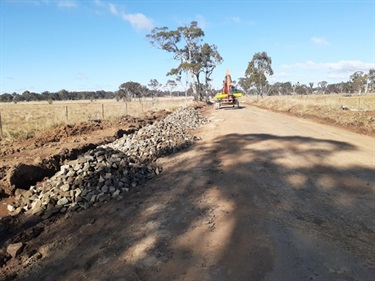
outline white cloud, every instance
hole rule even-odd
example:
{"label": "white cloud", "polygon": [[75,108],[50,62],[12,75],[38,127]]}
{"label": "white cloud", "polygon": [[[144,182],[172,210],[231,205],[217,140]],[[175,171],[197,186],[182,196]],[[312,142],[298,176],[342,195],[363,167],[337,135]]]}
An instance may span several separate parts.
{"label": "white cloud", "polygon": [[24,3],[38,5],[55,5],[60,8],[74,8],[78,7],[78,2],[75,0],[9,0],[10,3]]}
{"label": "white cloud", "polygon": [[227,21],[237,23],[241,23],[241,21],[242,21],[240,17],[236,16],[231,16],[233,17],[227,17],[226,19]]}
{"label": "white cloud", "polygon": [[316,70],[325,71],[329,73],[349,73],[357,71],[367,71],[371,68],[375,67],[375,63],[368,63],[360,61],[350,61],[343,60],[336,62],[320,63],[316,63],[312,61],[308,61],[304,63],[300,63],[285,65],[282,66],[282,68],[287,69],[297,69],[312,70]]}
{"label": "white cloud", "polygon": [[104,5],[101,0],[95,0],[93,1],[95,5],[100,7]]}
{"label": "white cloud", "polygon": [[338,82],[347,80],[354,72],[358,71],[362,71],[367,74],[370,68],[375,68],[375,63],[369,63],[356,60],[351,61],[347,60],[342,60],[337,62],[333,62],[317,63],[313,61],[308,61],[303,63],[287,64],[281,66],[281,68],[287,71],[289,75],[294,81],[298,81],[302,83],[307,83],[313,81],[324,81]]}
{"label": "white cloud", "polygon": [[267,77],[268,78],[270,82],[274,83],[276,82],[280,82],[281,80],[285,80],[285,79],[290,77],[290,75],[288,73],[284,72],[273,72],[275,73],[271,76]]}
{"label": "white cloud", "polygon": [[144,29],[149,30],[153,28],[153,24],[152,20],[148,18],[144,15],[140,13],[134,14],[129,14],[123,13],[122,16],[122,18],[130,23],[134,28],[139,29]]}
{"label": "white cloud", "polygon": [[88,80],[88,79],[87,75],[81,72],[77,72],[75,75],[75,79],[78,80],[82,81],[87,80]]}
{"label": "white cloud", "polygon": [[225,18],[225,24],[236,24],[251,25],[255,25],[255,21],[249,20],[244,20],[244,19],[237,16],[230,16]]}
{"label": "white cloud", "polygon": [[320,45],[330,45],[330,44],[325,38],[321,37],[313,37],[309,40],[315,44]]}
{"label": "white cloud", "polygon": [[104,8],[104,9],[108,11],[113,15],[118,17],[130,23],[132,27],[133,27],[138,30],[144,29],[149,30],[153,28],[153,20],[144,15],[145,14],[139,13],[129,14],[124,11],[115,4],[113,3],[107,3],[100,0],[94,0],[93,3],[98,7]]}
{"label": "white cloud", "polygon": [[22,3],[31,4],[38,5],[42,4],[42,1],[38,0],[9,0],[6,2],[14,4]]}
{"label": "white cloud", "polygon": [[115,5],[111,3],[109,3],[109,9],[112,14],[117,15],[118,15],[118,11]]}
{"label": "white cloud", "polygon": [[72,0],[60,0],[62,1],[57,1],[56,3],[59,8],[73,8],[78,7],[78,3],[76,1]]}
{"label": "white cloud", "polygon": [[207,24],[207,22],[204,16],[202,15],[196,15],[196,20],[198,24],[199,27],[204,30],[206,28]]}

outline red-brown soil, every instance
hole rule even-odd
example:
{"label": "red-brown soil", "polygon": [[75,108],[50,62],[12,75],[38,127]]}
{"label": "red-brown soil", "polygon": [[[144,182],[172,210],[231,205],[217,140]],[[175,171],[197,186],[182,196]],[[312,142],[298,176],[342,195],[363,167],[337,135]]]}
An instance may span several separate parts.
{"label": "red-brown soil", "polygon": [[[246,105],[237,110],[206,107],[201,109],[211,122],[195,132],[201,140],[186,150],[157,160],[157,164],[163,166],[163,173],[131,191],[122,200],[112,200],[81,212],[56,216],[44,221],[35,216],[3,216],[0,222],[0,280],[127,280],[131,281],[148,280],[279,280],[372,280],[375,273],[375,223],[374,219],[375,185],[375,150],[373,138],[331,126],[268,111]],[[2,148],[1,167],[25,165],[44,167],[43,162],[56,156],[58,163],[75,156],[91,146],[110,141],[166,114],[166,112],[152,114],[140,120],[121,120],[109,123],[84,124],[47,133],[11,146],[6,153]],[[15,258],[10,258],[6,251],[6,244],[23,242],[22,252]]]}

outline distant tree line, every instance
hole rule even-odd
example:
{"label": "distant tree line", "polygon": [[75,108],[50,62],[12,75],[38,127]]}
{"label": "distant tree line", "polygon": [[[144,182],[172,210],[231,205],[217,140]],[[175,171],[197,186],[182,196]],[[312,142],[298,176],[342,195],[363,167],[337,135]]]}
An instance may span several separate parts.
{"label": "distant tree line", "polygon": [[[102,90],[98,91],[68,91],[64,89],[57,92],[51,92],[45,91],[41,93],[31,92],[27,90],[20,94],[15,92],[13,93],[5,93],[0,95],[0,102],[15,102],[45,101],[52,103],[55,101],[82,100],[91,100],[116,99],[117,101],[124,100],[131,100],[140,98],[149,97],[180,96],[185,96],[185,91],[173,91],[177,85],[176,82],[172,80],[168,80],[167,84],[164,86],[158,83],[156,79],[152,79],[156,81],[157,85],[150,89],[137,82],[133,82],[131,81],[121,84],[118,91],[106,91]],[[191,91],[187,92],[191,94]]]}
{"label": "distant tree line", "polygon": [[[375,69],[370,69],[367,74],[362,71],[357,71],[351,75],[349,81],[330,84],[326,81],[322,81],[314,85],[313,81],[307,85],[299,83],[283,82],[268,83],[266,74],[273,73],[271,66],[271,58],[264,52],[255,54],[245,73],[245,77],[240,78],[234,82],[236,88],[241,90],[246,95],[297,95],[342,93],[340,94],[364,94],[375,91]],[[156,79],[151,79],[147,86],[133,81],[122,83],[117,91],[68,91],[64,89],[57,92],[51,92],[45,91],[41,93],[31,92],[27,90],[22,93],[5,93],[0,95],[0,102],[18,102],[41,101],[47,101],[51,103],[55,101],[80,100],[91,100],[112,99],[129,101],[134,99],[147,98],[157,99],[157,97],[176,96],[195,96],[192,86],[183,91],[177,90],[178,84],[175,80],[169,80],[163,85]],[[210,88],[206,89],[197,87],[198,94],[202,96],[207,94],[212,97],[217,93],[223,90]],[[260,60],[264,62],[256,62]]]}
{"label": "distant tree line", "polygon": [[318,82],[315,88],[313,81],[306,85],[298,82],[294,84],[290,82],[277,82],[271,85],[267,80],[266,74],[270,76],[274,74],[271,66],[272,60],[266,52],[256,53],[248,64],[248,66],[245,72],[245,77],[241,77],[236,84],[245,94],[264,95],[298,95],[339,93],[348,94],[352,94],[356,93],[361,94],[375,91],[375,69],[370,69],[368,73],[364,73],[363,71],[357,71],[352,74],[349,81],[330,84],[326,81]]}
{"label": "distant tree line", "polygon": [[13,94],[7,93],[0,95],[0,102],[18,102],[41,101],[47,101],[51,102],[55,101],[78,100],[87,100],[108,99],[112,99],[115,97],[115,93],[111,91],[106,91],[102,90],[98,91],[68,91],[64,89],[56,92],[43,91],[45,92],[39,93],[31,92],[27,90],[20,94],[14,92]]}

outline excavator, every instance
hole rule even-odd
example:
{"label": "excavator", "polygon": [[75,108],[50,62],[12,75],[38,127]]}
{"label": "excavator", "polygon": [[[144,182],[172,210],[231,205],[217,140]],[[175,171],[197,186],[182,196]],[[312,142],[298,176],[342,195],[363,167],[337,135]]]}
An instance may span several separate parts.
{"label": "excavator", "polygon": [[239,108],[239,102],[237,98],[242,97],[242,93],[238,92],[232,84],[232,81],[229,68],[228,70],[227,68],[225,77],[223,83],[223,88],[222,93],[217,94],[216,97],[217,102],[215,104],[215,109],[218,109],[223,107],[224,106],[229,106]]}

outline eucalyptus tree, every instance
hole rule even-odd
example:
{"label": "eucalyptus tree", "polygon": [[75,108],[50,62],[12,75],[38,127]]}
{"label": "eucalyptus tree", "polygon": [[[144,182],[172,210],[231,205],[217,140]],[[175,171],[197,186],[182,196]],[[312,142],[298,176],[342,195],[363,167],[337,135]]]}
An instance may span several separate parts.
{"label": "eucalyptus tree", "polygon": [[244,77],[240,77],[242,78],[239,78],[238,85],[242,91],[243,91],[245,95],[247,95],[251,92],[250,91],[252,84],[249,78]]}
{"label": "eucalyptus tree", "polygon": [[375,89],[375,68],[373,68],[369,70],[368,75],[368,82],[370,90],[369,88],[370,91]]}
{"label": "eucalyptus tree", "polygon": [[162,85],[157,79],[150,79],[150,81],[148,85],[153,91],[158,91],[159,89]]}
{"label": "eucalyptus tree", "polygon": [[170,96],[172,96],[173,89],[174,90],[177,86],[177,85],[176,81],[172,80],[168,80],[165,85],[165,87],[168,91]]}
{"label": "eucalyptus tree", "polygon": [[[204,87],[205,91],[206,101],[207,103],[209,100],[209,95],[211,76],[214,70],[218,65],[222,63],[223,59],[219,53],[216,45],[210,45],[206,43],[200,47],[199,52],[196,53],[194,58],[196,66],[195,70],[195,74],[198,84],[198,88],[200,85],[199,76],[202,72],[204,75]],[[202,99],[202,96],[199,97]]]}
{"label": "eucalyptus tree", "polygon": [[341,89],[341,84],[339,83],[335,83],[333,84],[329,84],[327,87],[327,92],[329,93],[333,93],[337,94],[340,93]]}
{"label": "eucalyptus tree", "polygon": [[310,92],[312,95],[313,91],[314,82],[309,82]]}
{"label": "eucalyptus tree", "polygon": [[134,98],[139,98],[139,99],[144,96],[147,95],[148,91],[147,87],[144,86],[137,82],[129,81],[125,83],[122,83],[119,87],[118,96],[119,98],[123,98],[127,100],[130,100]]}
{"label": "eucalyptus tree", "polygon": [[155,102],[155,98],[157,95],[159,90],[162,85],[157,79],[150,79],[150,81],[148,85],[150,89],[151,87],[151,93],[152,101]]}
{"label": "eucalyptus tree", "polygon": [[[367,84],[368,75],[366,73],[365,75],[363,71],[357,71],[350,76],[353,91],[358,91],[359,95],[360,93],[361,95],[363,86]],[[367,90],[368,89],[364,90],[367,91]]]}
{"label": "eucalyptus tree", "polygon": [[302,96],[302,95],[306,95],[308,92],[308,87],[306,85],[302,84],[301,84],[298,82],[295,86],[295,93]]}
{"label": "eucalyptus tree", "polygon": [[171,30],[167,27],[157,27],[152,30],[150,34],[146,35],[147,38],[152,45],[158,48],[173,54],[173,58],[179,62],[178,67],[173,69],[166,74],[169,75],[176,75],[180,80],[183,72],[189,73],[192,85],[194,95],[197,96],[197,91],[194,76],[194,69],[198,67],[193,61],[193,54],[198,50],[200,42],[204,36],[204,33],[202,29],[198,27],[198,23],[196,21],[192,21],[189,26],[180,26],[175,30]]}
{"label": "eucalyptus tree", "polygon": [[322,81],[318,83],[319,91],[324,94],[326,91],[326,90],[328,83],[327,81]]}
{"label": "eucalyptus tree", "polygon": [[247,83],[256,88],[257,95],[263,96],[264,89],[267,85],[267,79],[266,75],[273,75],[273,71],[271,65],[273,60],[266,54],[268,53],[264,52],[255,53],[252,59],[248,64],[248,66],[245,72],[245,79],[248,79]]}
{"label": "eucalyptus tree", "polygon": [[289,95],[293,92],[293,88],[291,82],[277,82],[273,84],[269,93],[271,95]]}

